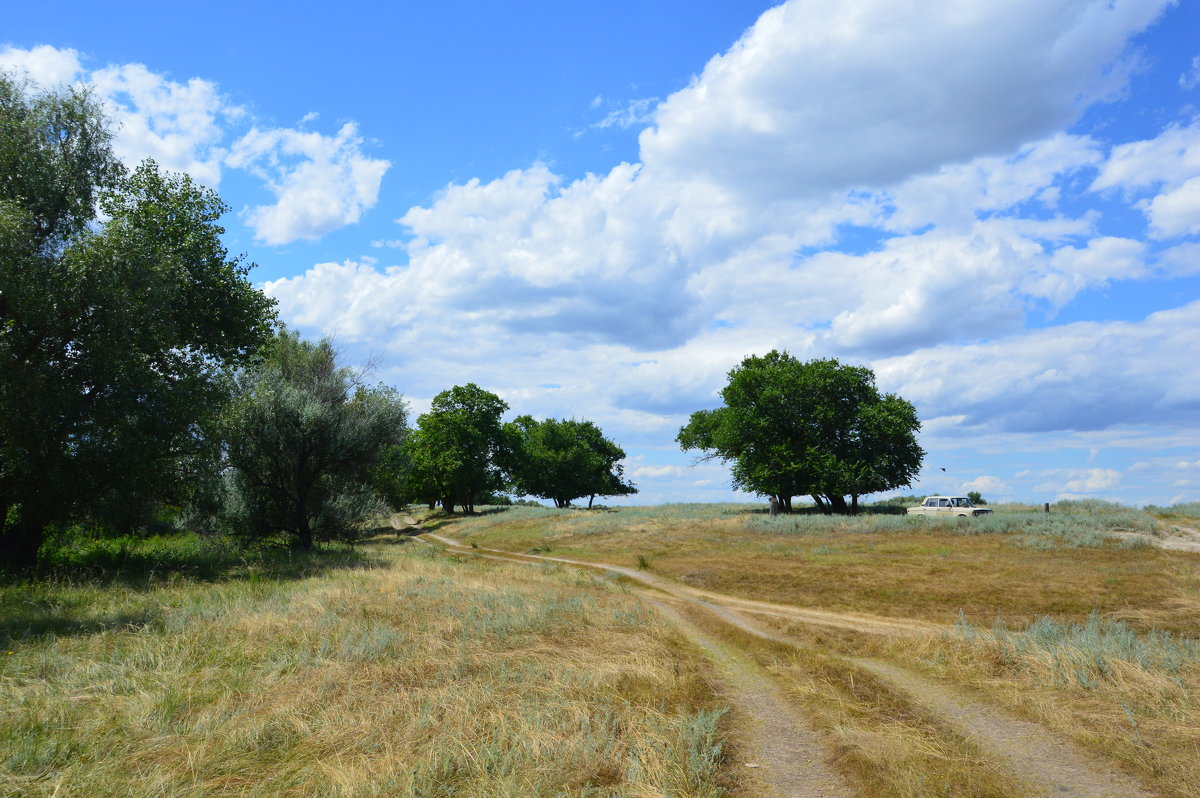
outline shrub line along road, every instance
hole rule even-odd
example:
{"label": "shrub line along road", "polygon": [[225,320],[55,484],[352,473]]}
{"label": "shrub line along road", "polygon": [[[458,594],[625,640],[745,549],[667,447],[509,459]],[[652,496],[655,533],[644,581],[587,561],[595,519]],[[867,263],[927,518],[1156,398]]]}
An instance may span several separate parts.
{"label": "shrub line along road", "polygon": [[[961,691],[885,661],[863,658],[841,657],[847,667],[865,670],[899,691],[972,742],[1042,794],[1072,798],[1150,798],[1152,794],[1126,774],[1042,726],[980,702]],[[726,682],[727,697],[756,723],[749,746],[760,756],[765,775],[781,795],[798,797],[851,795],[847,788],[826,763],[828,757],[809,722],[791,712],[770,677],[764,675],[749,655],[713,639],[685,620],[666,600],[635,591],[676,626],[716,664]],[[618,565],[512,552],[469,545],[429,531],[421,535],[455,551],[511,562],[554,563],[615,573],[667,594],[674,600],[689,603],[754,636],[791,646],[802,646],[795,639],[761,628],[743,613],[773,616],[804,623],[881,635],[910,636],[942,632],[949,628],[919,620],[827,611],[752,600],[696,589],[657,575]],[[405,523],[418,528],[416,520],[406,517]]]}

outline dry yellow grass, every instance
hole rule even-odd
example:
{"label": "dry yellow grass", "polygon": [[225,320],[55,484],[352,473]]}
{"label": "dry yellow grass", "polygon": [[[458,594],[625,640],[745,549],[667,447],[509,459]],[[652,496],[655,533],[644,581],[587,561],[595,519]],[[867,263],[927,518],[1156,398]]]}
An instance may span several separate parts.
{"label": "dry yellow grass", "polygon": [[76,624],[71,633],[18,638],[0,654],[0,795],[43,796],[556,796],[717,796],[736,786],[722,771],[720,708],[709,687],[707,667],[661,620],[619,589],[601,586],[573,570],[458,561],[411,544],[376,547],[382,567],[345,570],[294,580],[241,580],[212,584],[177,580],[143,591],[60,587],[52,599],[61,613],[88,614],[88,601],[104,599],[106,619],[132,606],[130,624]]}
{"label": "dry yellow grass", "polygon": [[[891,516],[833,520],[826,530],[803,535],[747,526],[761,516],[686,506],[682,508],[632,508],[600,513],[524,510],[477,517],[435,520],[442,532],[460,540],[521,552],[529,551],[636,566],[640,556],[656,572],[694,586],[744,597],[797,605],[953,623],[961,613],[987,625],[998,619],[1016,627],[1046,614],[1083,620],[1093,611],[1119,613],[1129,621],[1200,637],[1200,613],[1178,611],[1200,598],[1200,555],[1110,544],[1084,548],[1039,548],[1021,544],[1020,536],[1011,534],[970,534],[979,527],[972,521],[946,525],[905,524]],[[886,521],[898,527],[865,532]],[[1026,514],[1034,524],[1042,520],[1037,514]]]}
{"label": "dry yellow grass", "polygon": [[[619,511],[598,520],[566,513],[446,521],[442,531],[459,539],[520,551],[536,548],[548,554],[634,566],[640,558],[656,573],[717,592],[795,605],[925,619],[947,624],[947,634],[899,641],[801,625],[763,615],[756,620],[809,643],[801,654],[767,653],[763,662],[789,681],[796,696],[811,703],[829,734],[843,746],[846,766],[885,786],[880,795],[930,795],[929,774],[943,773],[953,784],[972,782],[969,750],[940,735],[936,721],[917,715],[866,679],[847,684],[850,671],[821,652],[862,653],[883,657],[974,690],[977,695],[1057,730],[1169,796],[1200,795],[1200,604],[1200,556],[1109,542],[1083,547],[1025,545],[1013,534],[967,534],[973,527],[868,529],[871,519],[854,520],[805,534],[783,534],[749,526],[749,517],[683,508],[672,511],[633,511],[624,525]],[[973,794],[960,785],[948,794]],[[992,631],[999,622],[1012,632]]]}

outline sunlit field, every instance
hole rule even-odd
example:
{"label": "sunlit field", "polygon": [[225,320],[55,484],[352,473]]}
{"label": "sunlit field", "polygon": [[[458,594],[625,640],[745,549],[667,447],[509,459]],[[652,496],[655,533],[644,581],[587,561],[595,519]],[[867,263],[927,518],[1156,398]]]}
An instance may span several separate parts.
{"label": "sunlit field", "polygon": [[39,584],[11,584],[0,590],[0,753],[0,796],[557,796],[719,796],[735,785],[724,763],[722,703],[713,697],[704,663],[659,617],[621,589],[568,569],[464,561],[399,537],[390,542],[328,550],[309,557],[211,558],[202,576],[159,577],[130,569],[137,559],[174,561],[174,556],[126,542],[86,575]]}
{"label": "sunlit field", "polygon": [[[430,518],[443,534],[477,545],[640,567],[707,590],[795,605],[928,620],[943,624],[946,631],[923,638],[896,640],[814,627],[765,616],[754,619],[803,643],[801,650],[759,645],[761,661],[797,691],[809,693],[831,718],[826,724],[852,752],[847,766],[868,768],[876,778],[890,778],[894,794],[924,794],[909,789],[938,762],[960,761],[937,754],[951,743],[931,739],[919,720],[894,707],[891,724],[863,723],[864,710],[837,706],[852,699],[845,667],[830,667],[826,656],[875,656],[957,684],[1062,732],[1170,795],[1195,796],[1200,780],[1200,641],[1200,554],[1161,550],[1130,534],[1155,536],[1173,519],[1195,524],[1185,509],[1153,508],[1151,513],[1089,501],[1055,505],[1048,516],[1031,507],[997,507],[994,517],[937,522],[891,514],[840,518],[804,516],[771,519],[756,508],[734,505],[690,505],[586,511],[522,508],[466,519]],[[933,752],[925,759],[881,754],[903,750]],[[875,689],[860,674],[858,691]],[[1003,780],[991,782],[997,794],[1004,794]]]}

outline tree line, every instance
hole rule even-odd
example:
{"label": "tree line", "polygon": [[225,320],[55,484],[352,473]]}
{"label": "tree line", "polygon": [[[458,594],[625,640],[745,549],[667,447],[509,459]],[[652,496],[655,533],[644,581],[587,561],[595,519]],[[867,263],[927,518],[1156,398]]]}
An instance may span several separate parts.
{"label": "tree line", "polygon": [[130,172],[115,156],[105,111],[85,89],[38,90],[28,81],[0,72],[0,568],[21,569],[34,565],[47,534],[69,535],[72,529],[132,531],[170,515],[178,526],[309,548],[318,540],[354,538],[366,517],[417,499],[470,509],[499,490],[554,499],[561,507],[582,496],[623,494],[635,490],[621,475],[623,452],[588,421],[519,419],[502,425],[503,400],[471,384],[445,391],[410,430],[406,405],[399,393],[339,364],[330,341],[305,341],[279,324],[273,303],[247,279],[252,264],[226,252],[218,220],[228,209],[215,193],[148,160]]}
{"label": "tree line", "polygon": [[[228,209],[215,193],[148,160],[130,172],[116,159],[103,109],[83,88],[43,91],[0,71],[0,568],[21,569],[34,565],[47,534],[70,535],[72,529],[124,531],[147,527],[169,516],[175,527],[278,542],[305,551],[321,540],[353,539],[362,532],[364,518],[414,502],[469,512],[500,494],[535,496],[565,508],[577,500],[636,493],[623,471],[625,452],[589,420],[519,417],[506,423],[507,402],[472,383],[447,389],[412,426],[402,395],[341,364],[330,341],[308,341],[280,325],[273,303],[247,279],[252,264],[225,251],[219,219]],[[876,389],[871,370],[830,360],[798,361],[788,353],[749,357],[729,373],[720,408],[695,412],[677,436],[681,446],[730,464],[735,486],[775,499],[786,512],[796,495],[809,495],[826,512],[853,511],[859,496],[908,484],[921,465],[913,405]]]}

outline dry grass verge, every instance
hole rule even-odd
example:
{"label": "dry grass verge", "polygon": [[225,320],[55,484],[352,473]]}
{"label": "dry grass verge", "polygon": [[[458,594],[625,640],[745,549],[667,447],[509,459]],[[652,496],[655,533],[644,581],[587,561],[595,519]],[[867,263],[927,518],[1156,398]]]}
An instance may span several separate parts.
{"label": "dry grass verge", "polygon": [[248,579],[212,584],[173,580],[142,590],[60,585],[43,590],[38,601],[84,621],[16,638],[0,656],[0,794],[30,796],[456,796],[719,796],[738,789],[723,773],[721,711],[709,687],[707,666],[659,618],[631,597],[572,570],[462,561],[413,544],[373,547],[381,565],[290,580]]}

